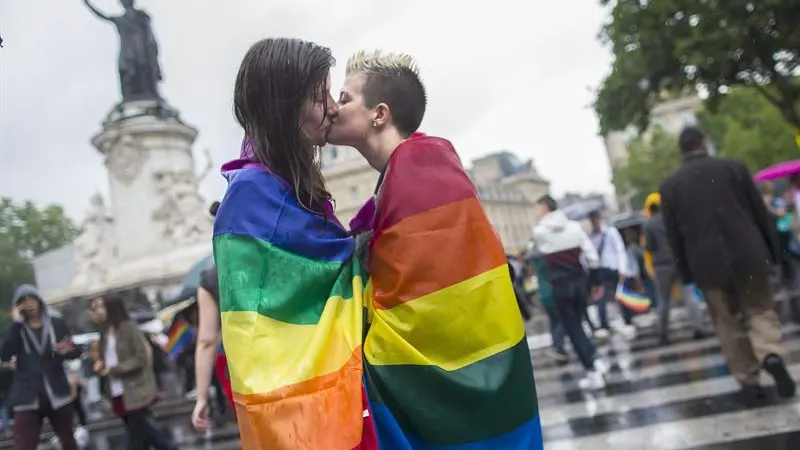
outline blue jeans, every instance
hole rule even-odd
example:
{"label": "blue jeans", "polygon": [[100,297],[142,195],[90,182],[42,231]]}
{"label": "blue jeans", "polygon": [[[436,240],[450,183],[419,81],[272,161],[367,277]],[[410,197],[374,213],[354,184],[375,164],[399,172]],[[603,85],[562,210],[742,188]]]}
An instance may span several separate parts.
{"label": "blue jeans", "polygon": [[551,333],[552,343],[553,347],[560,353],[566,353],[564,346],[565,344],[566,333],[560,319],[557,311],[553,308],[545,308],[548,316],[550,333]]}
{"label": "blue jeans", "polygon": [[599,319],[600,321],[599,328],[608,330],[610,327],[608,320],[607,308],[609,303],[614,302],[618,285],[619,277],[617,272],[613,272],[613,276],[610,271],[605,273],[601,281],[601,285],[603,288],[603,294],[601,298],[596,301]]}
{"label": "blue jeans", "polygon": [[585,314],[584,306],[585,302],[583,298],[576,296],[575,297],[557,298],[555,301],[557,307],[559,319],[564,331],[569,338],[573,348],[584,367],[588,370],[593,370],[596,349],[586,334],[582,325]]}

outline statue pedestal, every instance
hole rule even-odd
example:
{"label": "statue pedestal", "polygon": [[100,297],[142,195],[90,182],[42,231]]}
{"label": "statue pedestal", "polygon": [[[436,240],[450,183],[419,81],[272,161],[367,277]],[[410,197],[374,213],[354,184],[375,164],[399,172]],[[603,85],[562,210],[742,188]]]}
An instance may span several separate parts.
{"label": "statue pedestal", "polygon": [[199,194],[195,172],[192,145],[197,135],[197,130],[180,122],[177,118],[161,118],[150,115],[139,115],[106,124],[103,130],[92,139],[92,144],[104,155],[110,183],[111,214],[114,219],[114,241],[116,245],[116,258],[120,263],[128,262],[200,241],[206,242],[210,239],[211,221],[206,211],[207,207]]}
{"label": "statue pedestal", "polygon": [[[76,240],[75,276],[71,287],[56,297],[89,296],[125,288],[139,288],[159,291],[164,296],[177,289],[182,278],[196,262],[211,252],[212,220],[207,211],[208,205],[199,194],[192,145],[197,135],[196,129],[181,122],[176,112],[162,103],[138,102],[120,105],[112,110],[100,133],[93,137],[91,142],[104,156],[110,184],[110,207],[107,211],[101,199],[93,201],[93,208],[84,222],[82,235]],[[175,113],[154,115],[153,111],[171,111]]]}

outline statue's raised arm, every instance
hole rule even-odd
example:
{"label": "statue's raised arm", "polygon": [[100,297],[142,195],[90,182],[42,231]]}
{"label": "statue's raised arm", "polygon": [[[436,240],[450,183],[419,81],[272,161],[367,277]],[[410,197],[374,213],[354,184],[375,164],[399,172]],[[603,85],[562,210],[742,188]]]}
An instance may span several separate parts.
{"label": "statue's raised arm", "polygon": [[95,15],[99,18],[103,20],[110,21],[112,21],[112,18],[104,14],[95,7],[88,1],[90,0],[83,0],[85,4],[93,13]]}

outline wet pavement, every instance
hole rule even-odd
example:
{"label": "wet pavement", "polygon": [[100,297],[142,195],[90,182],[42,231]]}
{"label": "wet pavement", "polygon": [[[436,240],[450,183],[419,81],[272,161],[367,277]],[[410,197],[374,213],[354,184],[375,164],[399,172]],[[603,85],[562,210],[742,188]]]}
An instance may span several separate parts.
{"label": "wet pavement", "polygon": [[[671,333],[672,345],[660,346],[652,323],[640,327],[637,338],[630,342],[616,335],[597,350],[612,364],[605,390],[589,393],[581,391],[577,384],[584,373],[573,355],[568,366],[559,366],[547,357],[543,349],[532,351],[532,358],[535,369],[545,445],[545,450],[729,450],[800,450],[800,397],[788,401],[777,397],[770,377],[762,374],[762,383],[767,389],[766,398],[753,408],[745,408],[738,395],[739,385],[731,378],[715,336],[696,340],[681,311],[676,311]],[[800,380],[800,327],[786,322],[783,326],[786,363],[795,378]]]}
{"label": "wet pavement", "polygon": [[[738,386],[730,376],[715,337],[694,340],[681,311],[676,310],[672,328],[672,345],[660,346],[654,326],[644,317],[636,339],[630,342],[616,335],[597,349],[611,365],[606,389],[589,393],[581,391],[577,383],[584,373],[573,355],[568,365],[558,365],[546,356],[544,348],[533,350],[531,355],[536,375],[545,450],[795,450],[800,449],[800,397],[788,401],[777,398],[770,378],[762,375],[762,382],[767,388],[767,397],[755,408],[745,408],[738,397]],[[174,414],[166,415],[158,421],[173,437],[181,449],[239,449],[238,433],[233,423],[222,425],[206,435],[193,432],[188,421],[188,412],[185,406],[173,406]],[[787,364],[796,379],[800,379],[800,325],[783,323],[784,342]],[[120,424],[93,431],[90,450],[122,450],[127,442]],[[529,341],[541,341],[541,336],[532,336]]]}

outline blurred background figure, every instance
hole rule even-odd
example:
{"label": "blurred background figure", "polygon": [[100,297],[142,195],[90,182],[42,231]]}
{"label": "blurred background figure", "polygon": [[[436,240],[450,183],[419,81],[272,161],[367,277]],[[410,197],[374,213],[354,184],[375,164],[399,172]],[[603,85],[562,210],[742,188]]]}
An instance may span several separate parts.
{"label": "blurred background figure", "polygon": [[697,127],[687,127],[679,135],[679,145],[683,159],[683,165],[661,184],[663,214],[670,245],[683,283],[696,283],[702,290],[714,328],[731,372],[741,386],[744,400],[750,404],[764,396],[758,378],[763,367],[775,380],[780,397],[793,397],[797,388],[784,363],[780,328],[771,281],[772,266],[779,263],[781,253],[774,220],[770,215],[748,169],[738,161],[709,157],[705,135]]}
{"label": "blurred background figure", "polygon": [[139,328],[137,323],[130,319],[123,302],[120,298],[111,297],[92,300],[90,308],[93,320],[102,327],[100,346],[100,359],[94,361],[94,371],[103,378],[104,390],[112,402],[114,413],[124,421],[131,445],[134,450],[152,448],[159,450],[178,449],[169,436],[155,423],[150,410],[158,395],[158,389],[152,359],[152,351],[148,340]]}

